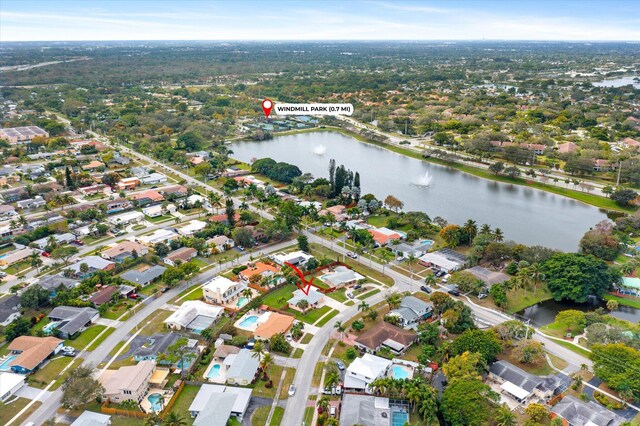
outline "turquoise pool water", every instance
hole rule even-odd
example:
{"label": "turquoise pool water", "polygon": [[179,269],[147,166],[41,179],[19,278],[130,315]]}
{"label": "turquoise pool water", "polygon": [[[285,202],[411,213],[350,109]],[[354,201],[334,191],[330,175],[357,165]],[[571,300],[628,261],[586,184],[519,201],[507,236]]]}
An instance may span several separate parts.
{"label": "turquoise pool water", "polygon": [[207,375],[207,378],[214,379],[214,378],[218,378],[220,374],[221,365],[220,364],[216,364],[212,366]]}
{"label": "turquoise pool water", "polygon": [[162,410],[162,395],[159,393],[153,393],[147,397],[151,405],[151,407],[154,412],[158,412]]}
{"label": "turquoise pool water", "polygon": [[405,379],[409,378],[409,374],[408,370],[404,367],[396,365],[395,364],[392,368],[392,372],[393,378],[398,379]]}
{"label": "turquoise pool water", "polygon": [[433,245],[434,241],[432,240],[427,239],[422,241],[419,243],[424,244]]}
{"label": "turquoise pool water", "polygon": [[0,259],[4,258],[8,256],[8,253],[3,253],[5,254],[0,255]]}
{"label": "turquoise pool water", "polygon": [[0,364],[0,371],[9,371],[10,369],[9,364],[18,356],[16,355],[11,355],[4,361]]}
{"label": "turquoise pool water", "polygon": [[241,307],[247,304],[250,300],[248,297],[240,297],[237,302],[236,305],[237,307]]}
{"label": "turquoise pool water", "polygon": [[60,324],[60,322],[54,321],[44,326],[43,329],[42,329],[45,334],[51,334],[56,327]]}
{"label": "turquoise pool water", "polygon": [[254,315],[251,315],[242,320],[239,324],[240,327],[249,327],[255,325],[258,319],[258,316]]}
{"label": "turquoise pool water", "polygon": [[397,409],[393,409],[392,407],[391,426],[402,426],[409,421],[409,416],[407,412],[403,410]]}

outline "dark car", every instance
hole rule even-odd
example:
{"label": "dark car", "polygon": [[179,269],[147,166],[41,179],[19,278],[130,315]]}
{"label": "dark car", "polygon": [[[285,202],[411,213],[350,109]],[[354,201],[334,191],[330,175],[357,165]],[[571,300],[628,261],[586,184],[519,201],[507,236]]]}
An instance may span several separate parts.
{"label": "dark car", "polygon": [[452,295],[457,296],[461,295],[460,294],[459,290],[454,286],[448,286],[447,288],[447,292]]}
{"label": "dark car", "polygon": [[170,288],[169,286],[166,286],[162,288],[161,291],[163,293],[167,292]]}
{"label": "dark car", "polygon": [[425,292],[427,293],[431,293],[432,291],[429,287],[425,286],[421,286],[420,289]]}

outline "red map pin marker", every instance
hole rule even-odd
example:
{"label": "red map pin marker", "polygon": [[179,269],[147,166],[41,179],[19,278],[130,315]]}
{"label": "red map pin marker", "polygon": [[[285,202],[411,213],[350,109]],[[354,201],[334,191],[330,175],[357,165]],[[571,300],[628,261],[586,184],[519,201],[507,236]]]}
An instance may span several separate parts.
{"label": "red map pin marker", "polygon": [[269,99],[264,99],[262,103],[262,107],[266,117],[268,118],[273,107],[273,102]]}

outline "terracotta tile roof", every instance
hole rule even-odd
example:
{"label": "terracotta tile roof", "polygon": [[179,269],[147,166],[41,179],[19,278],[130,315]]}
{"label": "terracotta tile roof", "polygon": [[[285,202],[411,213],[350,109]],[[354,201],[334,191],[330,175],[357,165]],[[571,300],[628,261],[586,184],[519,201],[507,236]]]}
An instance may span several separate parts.
{"label": "terracotta tile roof", "polygon": [[[209,217],[208,221],[212,222],[218,222],[218,223],[227,221],[227,215],[225,214],[220,214]],[[240,219],[239,213],[235,213],[234,217],[237,223]]]}
{"label": "terracotta tile roof", "polygon": [[63,340],[52,337],[20,336],[13,340],[7,348],[12,351],[22,352],[12,361],[11,365],[19,366],[29,370],[33,370],[49,356]]}
{"label": "terracotta tile roof", "polygon": [[402,344],[406,347],[412,344],[417,339],[417,335],[413,332],[402,329],[383,321],[382,321],[374,327],[370,328],[357,338],[356,338],[355,342],[360,344],[372,350],[375,350],[380,347],[383,343],[389,339]]}
{"label": "terracotta tile roof", "polygon": [[164,200],[164,197],[158,191],[152,190],[147,190],[140,193],[134,194],[130,197],[135,200],[149,199],[155,202],[162,201]]}
{"label": "terracotta tile roof", "polygon": [[268,319],[257,327],[254,333],[255,336],[259,336],[262,340],[263,339],[271,338],[273,335],[286,332],[290,328],[294,321],[294,317],[277,313],[272,311]]}
{"label": "terracotta tile roof", "polygon": [[238,273],[245,278],[248,279],[255,275],[261,275],[266,271],[270,271],[274,273],[278,273],[280,269],[268,264],[261,262],[255,262],[253,267],[250,266],[246,269]]}
{"label": "terracotta tile roof", "polygon": [[385,245],[386,244],[390,241],[401,239],[402,237],[401,235],[396,233],[392,234],[388,234],[382,233],[376,230],[370,229],[368,231],[376,242],[381,245]]}

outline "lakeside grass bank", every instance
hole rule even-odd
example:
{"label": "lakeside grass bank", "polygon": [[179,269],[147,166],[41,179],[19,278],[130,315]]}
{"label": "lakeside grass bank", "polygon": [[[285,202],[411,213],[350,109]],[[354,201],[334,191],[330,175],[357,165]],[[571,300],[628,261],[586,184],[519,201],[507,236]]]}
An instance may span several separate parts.
{"label": "lakeside grass bank", "polygon": [[503,183],[524,186],[544,191],[569,198],[603,209],[611,211],[627,213],[633,212],[635,209],[621,207],[611,200],[607,198],[592,194],[530,180],[519,177],[514,178],[504,175],[498,175],[483,169],[455,162],[440,159],[432,157],[426,158],[419,153],[412,150],[387,143],[374,141],[366,138],[359,134],[340,127],[330,126],[324,126],[316,128],[286,131],[274,133],[274,136],[284,136],[305,133],[335,131],[356,139],[362,142],[378,146],[386,149],[412,158],[455,169],[468,174],[485,179]]}

